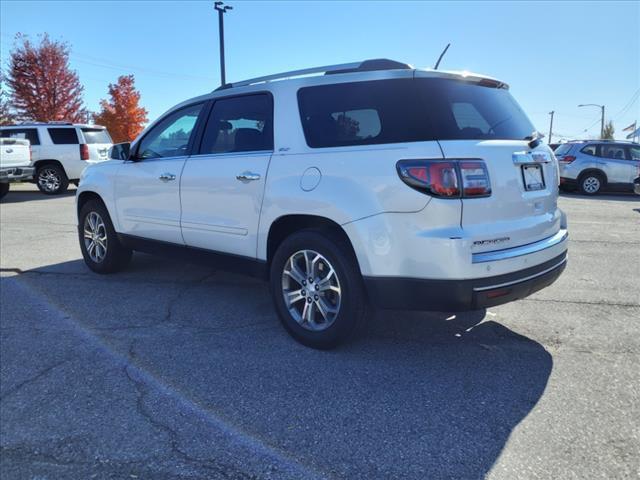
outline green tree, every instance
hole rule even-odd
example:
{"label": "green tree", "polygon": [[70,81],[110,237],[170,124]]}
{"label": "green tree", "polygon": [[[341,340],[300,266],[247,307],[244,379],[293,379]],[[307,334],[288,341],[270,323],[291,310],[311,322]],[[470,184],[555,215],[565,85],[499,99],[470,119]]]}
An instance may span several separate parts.
{"label": "green tree", "polygon": [[611,120],[610,120],[606,123],[605,124],[604,129],[602,137],[603,140],[614,140],[614,136],[615,130],[613,124]]}

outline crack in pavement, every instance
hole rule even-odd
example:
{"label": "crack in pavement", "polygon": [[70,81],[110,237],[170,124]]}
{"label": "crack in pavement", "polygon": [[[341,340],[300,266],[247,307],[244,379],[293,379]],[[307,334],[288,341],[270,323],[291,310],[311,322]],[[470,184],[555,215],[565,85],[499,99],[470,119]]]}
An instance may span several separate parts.
{"label": "crack in pavement", "polygon": [[10,388],[6,391],[0,394],[0,401],[5,400],[9,396],[18,392],[25,386],[36,382],[40,379],[44,377],[49,373],[55,369],[65,364],[71,360],[69,357],[65,359],[57,362],[41,370],[34,375],[24,380],[13,387]]}
{"label": "crack in pavement", "polygon": [[640,304],[626,303],[603,301],[597,301],[571,300],[548,299],[532,298],[529,297],[520,299],[519,301],[534,302],[547,302],[569,304],[599,305],[608,306],[617,306],[627,308],[640,308]]}

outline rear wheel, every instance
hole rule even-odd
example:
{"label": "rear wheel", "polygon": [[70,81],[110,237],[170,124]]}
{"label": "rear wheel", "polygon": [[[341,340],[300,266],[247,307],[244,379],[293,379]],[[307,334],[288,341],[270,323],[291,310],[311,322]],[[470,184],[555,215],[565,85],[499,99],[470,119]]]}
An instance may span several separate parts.
{"label": "rear wheel", "polygon": [[333,348],[346,341],[352,336],[364,319],[366,302],[362,280],[355,259],[343,240],[328,233],[314,230],[306,230],[294,234],[284,240],[277,250],[272,261],[270,276],[271,291],[275,306],[284,327],[297,341],[312,348],[325,349]]}
{"label": "rear wheel", "polygon": [[94,272],[103,274],[116,272],[124,268],[130,261],[133,252],[123,246],[119,241],[107,210],[103,203],[98,200],[89,200],[81,209],[79,217],[79,239],[81,251],[86,264]]}
{"label": "rear wheel", "polygon": [[60,165],[54,164],[46,164],[39,167],[36,172],[35,178],[38,189],[43,193],[49,195],[55,195],[63,193],[68,189],[69,181],[64,170]]}
{"label": "rear wheel", "polygon": [[0,183],[0,199],[4,198],[6,196],[10,189],[10,184],[8,183]]}
{"label": "rear wheel", "polygon": [[591,172],[581,175],[579,182],[579,187],[582,194],[589,195],[595,195],[600,192],[604,185],[605,181],[603,175],[596,172]]}

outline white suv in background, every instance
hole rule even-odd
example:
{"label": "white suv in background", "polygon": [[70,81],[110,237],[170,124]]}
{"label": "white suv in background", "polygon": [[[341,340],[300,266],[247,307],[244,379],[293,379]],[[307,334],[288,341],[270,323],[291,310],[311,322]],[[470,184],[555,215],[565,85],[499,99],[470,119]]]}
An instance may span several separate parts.
{"label": "white suv in background", "polygon": [[112,146],[112,141],[105,127],[95,125],[75,124],[63,122],[51,122],[49,123],[25,123],[17,125],[0,127],[0,137],[7,138],[25,139],[30,141],[32,152],[32,163],[35,169],[34,180],[41,192],[51,195],[66,192],[69,182],[77,183],[84,169],[88,164],[108,160],[108,149]]}
{"label": "white suv in background", "polygon": [[114,160],[86,169],[77,194],[79,243],[87,266],[95,272],[110,273],[126,266],[134,250],[179,255],[199,261],[212,260],[219,268],[234,268],[269,279],[275,307],[285,328],[299,341],[315,348],[330,348],[347,339],[364,319],[367,301],[379,307],[449,311],[479,309],[522,298],[554,282],[567,265],[567,220],[557,205],[559,176],[555,159],[549,148],[538,140],[534,128],[502,82],[480,75],[416,69],[392,60],[371,60],[357,63],[297,71],[230,84],[174,107],[151,125],[130,145],[114,147]]}

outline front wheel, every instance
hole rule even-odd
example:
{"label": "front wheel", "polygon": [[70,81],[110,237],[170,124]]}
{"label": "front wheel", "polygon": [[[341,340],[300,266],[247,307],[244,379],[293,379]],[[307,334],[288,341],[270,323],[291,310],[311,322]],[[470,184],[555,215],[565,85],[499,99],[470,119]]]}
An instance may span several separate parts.
{"label": "front wheel", "polygon": [[82,208],[79,215],[79,239],[81,251],[86,264],[91,270],[97,273],[111,273],[121,270],[130,262],[132,251],[124,247],[119,241],[107,210],[103,203],[97,200],[89,200]]}
{"label": "front wheel", "polygon": [[10,189],[10,184],[8,183],[0,183],[0,199],[4,198],[6,196]]}
{"label": "front wheel", "polygon": [[351,337],[364,320],[366,308],[366,301],[362,279],[355,259],[349,248],[341,238],[326,232],[311,230],[306,230],[294,234],[284,240],[275,253],[271,266],[270,279],[271,291],[276,310],[284,327],[297,341],[312,348],[325,349],[333,348],[346,341]]}
{"label": "front wheel", "polygon": [[35,177],[38,189],[43,193],[47,195],[55,195],[64,193],[67,190],[69,183],[67,176],[62,166],[55,164],[45,164],[37,169]]}

